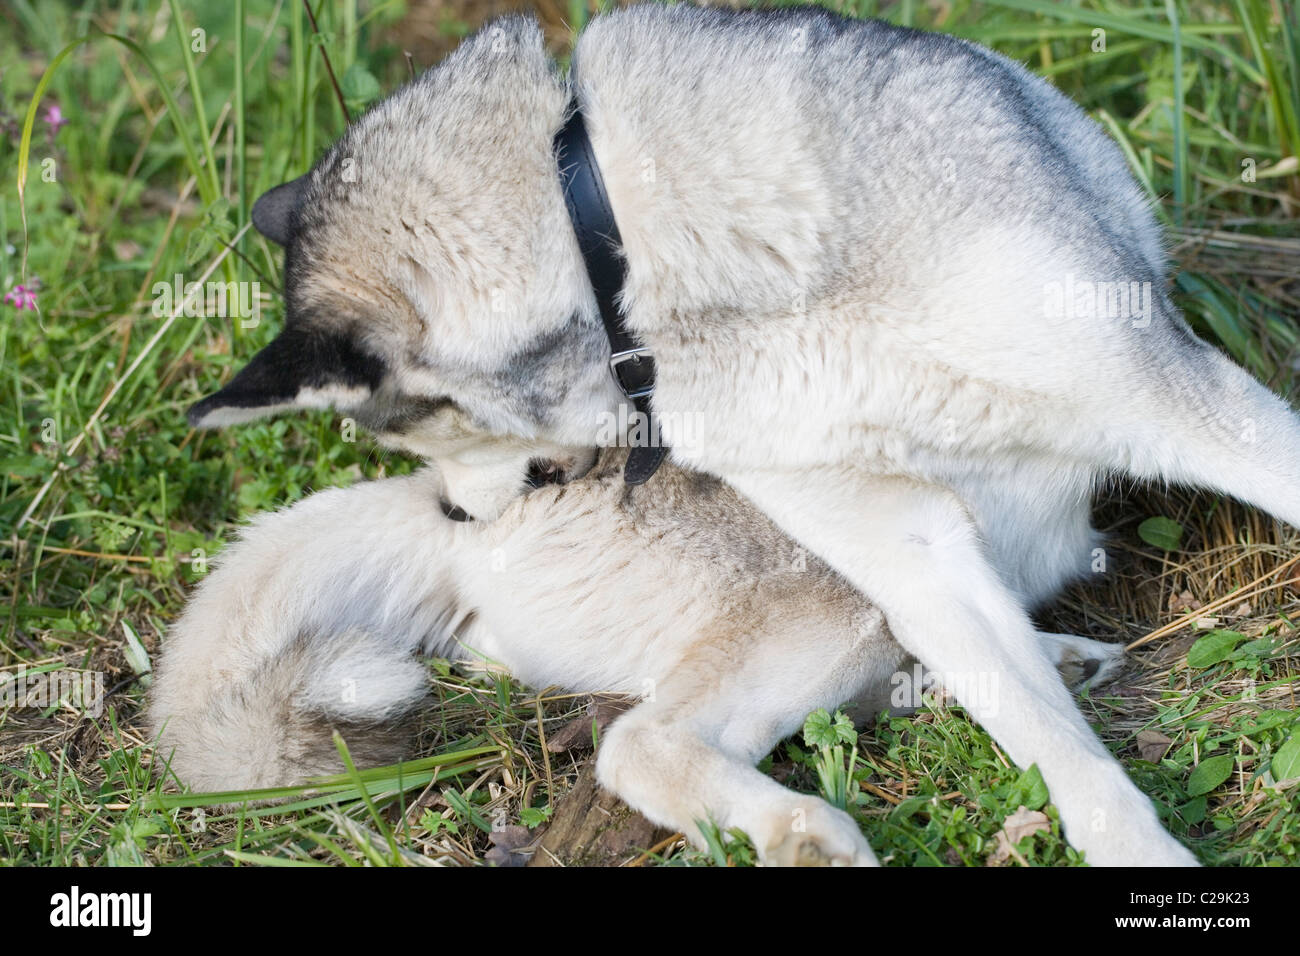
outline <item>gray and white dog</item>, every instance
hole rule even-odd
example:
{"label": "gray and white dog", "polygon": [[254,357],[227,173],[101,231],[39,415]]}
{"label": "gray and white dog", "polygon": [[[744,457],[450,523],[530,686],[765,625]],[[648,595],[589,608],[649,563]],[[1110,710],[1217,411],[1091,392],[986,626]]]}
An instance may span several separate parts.
{"label": "gray and white dog", "polygon": [[[161,757],[173,775],[195,789],[222,791],[277,786],[343,770],[332,736],[339,730],[360,765],[380,765],[411,756],[414,731],[430,704],[423,653],[502,666],[532,686],[621,693],[640,699],[602,735],[596,770],[603,785],[656,821],[702,842],[701,820],[747,832],[765,864],[864,864],[872,854],[854,819],[820,799],[787,790],[753,766],[814,709],[850,703],[857,718],[912,710],[934,686],[890,635],[881,612],[823,563],[805,552],[723,482],[666,464],[650,485],[632,490],[623,484],[623,450],[609,450],[584,478],[520,496],[493,522],[451,520],[438,505],[447,492],[439,469],[321,492],[277,513],[260,517],[220,559],[166,638],[149,711]],[[1072,684],[1094,684],[1116,671],[1123,648],[1067,635],[1039,635],[1043,650]]]}
{"label": "gray and white dog", "polygon": [[447,453],[452,501],[487,519],[517,494],[520,459],[595,445],[623,398],[609,378],[607,345],[562,195],[552,140],[577,97],[620,230],[628,277],[620,299],[624,324],[657,358],[658,380],[652,403],[675,462],[723,479],[881,609],[897,642],[930,668],[973,687],[972,675],[999,674],[997,701],[957,695],[1019,765],[1039,764],[1070,840],[1096,864],[1193,863],[1075,709],[1026,611],[1084,569],[1096,541],[1087,516],[1093,486],[1110,474],[1212,487],[1300,526],[1300,423],[1284,403],[1192,333],[1168,297],[1160,233],[1118,150],[1078,108],[1019,66],[973,44],[811,10],[744,13],[646,5],[595,18],[579,39],[569,77],[555,71],[530,20],[500,20],[356,122],[311,172],[268,199],[263,218],[287,244],[286,330],[226,387],[191,410],[194,423],[212,427],[298,406],[333,405],[370,424],[380,439],[438,458],[443,439],[488,432],[494,441]]}

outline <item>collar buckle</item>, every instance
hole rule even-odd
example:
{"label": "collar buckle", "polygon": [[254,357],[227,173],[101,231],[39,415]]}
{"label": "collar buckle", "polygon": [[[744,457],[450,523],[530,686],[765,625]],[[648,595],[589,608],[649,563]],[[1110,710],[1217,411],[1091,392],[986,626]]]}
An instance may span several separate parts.
{"label": "collar buckle", "polygon": [[647,347],[636,347],[611,354],[609,365],[612,377],[622,392],[627,398],[635,401],[649,396],[653,393],[655,385],[655,369],[652,351]]}

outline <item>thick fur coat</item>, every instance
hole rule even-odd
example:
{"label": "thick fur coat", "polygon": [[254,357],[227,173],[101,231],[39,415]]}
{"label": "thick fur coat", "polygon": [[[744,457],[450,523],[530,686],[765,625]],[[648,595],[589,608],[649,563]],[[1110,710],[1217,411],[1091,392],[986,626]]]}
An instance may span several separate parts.
{"label": "thick fur coat", "polygon": [[[412,735],[430,705],[423,654],[504,666],[532,686],[621,693],[640,701],[603,736],[597,765],[600,781],[657,822],[701,839],[697,820],[746,830],[767,863],[864,863],[872,853],[852,819],[818,799],[784,789],[753,766],[814,709],[849,703],[858,720],[919,705],[913,660],[892,638],[879,611],[721,482],[667,465],[652,484],[633,490],[622,484],[622,453],[612,451],[584,479],[521,496],[493,523],[451,521],[437,504],[446,490],[437,470],[318,493],[281,512],[259,517],[220,559],[166,639],[149,712],[169,774],[197,790],[224,791],[283,785],[343,769],[332,736],[337,729],[361,765],[379,765],[411,756]],[[1120,647],[1064,636],[1043,636],[1044,649],[1074,681],[1103,678],[1119,663]]]}
{"label": "thick fur coat", "polygon": [[1192,863],[1074,708],[1026,612],[1086,566],[1095,545],[1087,508],[1095,484],[1113,475],[1212,487],[1300,525],[1300,426],[1290,408],[1192,333],[1169,297],[1159,230],[1119,151],[1077,107],[1018,65],[969,42],[806,10],[749,13],[644,5],[595,18],[580,38],[568,77],[547,60],[535,23],[501,20],[465,42],[448,60],[359,119],[311,172],[281,192],[289,306],[283,339],[192,413],[197,425],[222,425],[297,406],[332,404],[368,422],[382,441],[439,456],[447,433],[492,435],[476,459],[501,464],[461,483],[488,518],[518,493],[517,458],[599,444],[621,397],[608,376],[606,345],[562,198],[551,141],[577,98],[619,224],[628,277],[622,300],[625,325],[655,354],[659,376],[652,403],[675,462],[720,477],[874,603],[902,648],[957,681],[999,674],[998,700],[963,699],[1016,762],[1040,765],[1071,841],[1097,863]]}

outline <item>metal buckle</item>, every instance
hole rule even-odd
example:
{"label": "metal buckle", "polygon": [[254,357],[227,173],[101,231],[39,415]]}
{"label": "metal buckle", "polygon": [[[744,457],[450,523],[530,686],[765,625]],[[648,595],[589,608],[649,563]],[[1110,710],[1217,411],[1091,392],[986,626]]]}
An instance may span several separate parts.
{"label": "metal buckle", "polygon": [[653,391],[655,386],[652,366],[650,382],[638,388],[630,388],[622,379],[619,373],[620,366],[629,361],[639,363],[643,355],[653,364],[653,356],[651,350],[645,346],[613,353],[608,361],[612,377],[620,389],[627,398],[634,400],[649,396]]}

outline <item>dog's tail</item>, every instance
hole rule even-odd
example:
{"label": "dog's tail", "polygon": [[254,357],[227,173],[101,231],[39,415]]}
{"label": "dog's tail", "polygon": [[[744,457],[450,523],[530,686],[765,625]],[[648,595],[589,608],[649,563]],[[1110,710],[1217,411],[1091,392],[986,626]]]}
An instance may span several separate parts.
{"label": "dog's tail", "polygon": [[429,686],[419,653],[437,651],[459,624],[441,541],[451,533],[424,483],[414,478],[382,481],[316,494],[291,508],[256,520],[199,588],[186,611],[166,637],[150,699],[149,721],[158,741],[157,760],[176,780],[196,791],[231,791],[285,785],[344,769],[332,735],[339,732],[358,766],[380,766],[407,756]]}
{"label": "dog's tail", "polygon": [[303,632],[241,679],[206,688],[198,681],[183,680],[165,656],[151,708],[151,720],[159,741],[157,755],[177,781],[197,791],[243,790],[291,784],[316,776],[344,770],[332,734],[339,732],[358,766],[374,766],[398,761],[408,753],[428,689],[426,671],[412,652],[357,630],[333,634]]}

